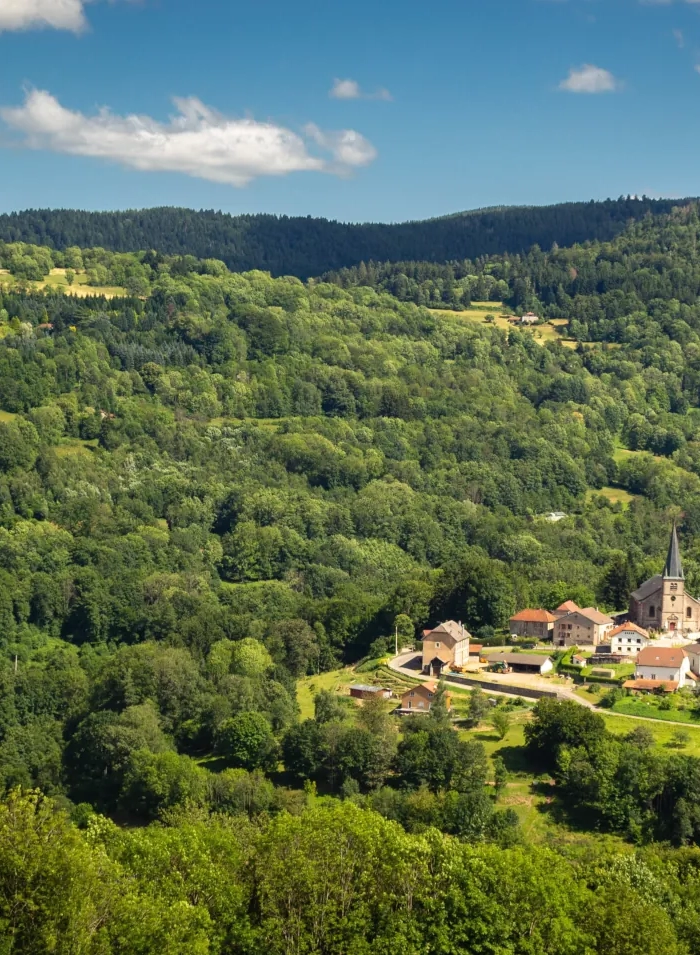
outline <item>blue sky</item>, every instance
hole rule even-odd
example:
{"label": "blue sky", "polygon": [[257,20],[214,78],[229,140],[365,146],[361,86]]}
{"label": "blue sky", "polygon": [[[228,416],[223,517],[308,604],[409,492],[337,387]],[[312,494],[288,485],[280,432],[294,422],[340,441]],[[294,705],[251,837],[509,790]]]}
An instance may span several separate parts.
{"label": "blue sky", "polygon": [[358,0],[351,3],[290,0],[0,0],[0,210],[34,207],[129,208],[168,204],[230,211],[320,215],[345,220],[398,221],[496,204],[544,203],[633,193],[670,196],[700,195],[697,155],[700,151],[700,0],[432,0]]}

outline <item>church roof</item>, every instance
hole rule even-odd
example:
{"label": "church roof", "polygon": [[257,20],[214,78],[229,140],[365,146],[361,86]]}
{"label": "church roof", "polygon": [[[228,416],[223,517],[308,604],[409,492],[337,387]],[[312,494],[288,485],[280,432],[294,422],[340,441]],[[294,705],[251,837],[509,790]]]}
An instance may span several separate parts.
{"label": "church roof", "polygon": [[637,601],[641,601],[645,599],[661,589],[663,584],[663,579],[661,575],[656,575],[643,583],[637,590],[632,593],[632,597]]}
{"label": "church roof", "polygon": [[681,561],[676,527],[674,523],[672,531],[663,577],[666,579],[684,579],[684,574]]}

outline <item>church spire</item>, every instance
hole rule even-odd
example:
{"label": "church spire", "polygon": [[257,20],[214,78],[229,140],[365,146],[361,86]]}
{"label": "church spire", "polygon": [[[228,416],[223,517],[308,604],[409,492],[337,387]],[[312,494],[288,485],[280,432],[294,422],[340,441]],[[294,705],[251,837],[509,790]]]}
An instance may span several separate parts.
{"label": "church spire", "polygon": [[675,579],[684,580],[684,575],[680,554],[676,526],[674,522],[663,577],[667,579]]}

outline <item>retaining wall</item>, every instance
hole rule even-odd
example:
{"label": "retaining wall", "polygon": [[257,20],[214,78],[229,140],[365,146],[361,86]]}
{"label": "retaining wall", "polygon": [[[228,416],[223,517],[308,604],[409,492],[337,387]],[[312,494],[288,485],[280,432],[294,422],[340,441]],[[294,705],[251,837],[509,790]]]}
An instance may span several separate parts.
{"label": "retaining wall", "polygon": [[486,691],[494,691],[510,695],[534,699],[539,699],[544,697],[557,699],[560,695],[555,691],[542,690],[528,687],[518,687],[510,684],[480,681],[460,676],[450,674],[441,676],[446,682],[465,685],[471,687],[480,688]]}

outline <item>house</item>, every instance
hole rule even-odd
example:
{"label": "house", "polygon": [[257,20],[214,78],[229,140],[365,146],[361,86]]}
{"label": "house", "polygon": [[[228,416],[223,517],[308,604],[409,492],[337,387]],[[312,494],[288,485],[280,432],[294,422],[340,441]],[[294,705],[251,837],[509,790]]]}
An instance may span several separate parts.
{"label": "house", "polygon": [[569,613],[580,609],[576,603],[571,600],[567,600],[556,608],[553,614],[557,619]]}
{"label": "house", "polygon": [[629,616],[630,620],[643,628],[667,631],[694,631],[700,629],[700,601],[686,593],[684,573],[680,555],[677,531],[675,525],[672,530],[666,562],[663,573],[655,576],[644,582],[631,596]]}
{"label": "house", "polygon": [[[401,699],[401,711],[416,713],[426,713],[430,711],[433,702],[438,689],[437,683],[431,682],[426,682],[413,687],[403,693]],[[445,693],[447,709],[451,710],[451,697],[449,693]]]}
{"label": "house", "polygon": [[510,667],[515,673],[527,673],[544,674],[553,670],[553,664],[551,659],[548,655],[544,655],[525,653],[498,653],[489,656],[486,661],[491,665],[497,663],[504,663]]}
{"label": "house", "polygon": [[614,626],[614,619],[595,608],[578,609],[578,608],[558,617],[554,630],[554,644],[563,647],[592,645],[596,646],[605,640]]}
{"label": "house", "polygon": [[358,684],[350,686],[350,696],[354,698],[366,700],[366,699],[381,698],[387,700],[391,698],[392,694],[391,690],[383,687]]}
{"label": "house", "polygon": [[[635,672],[635,682],[640,680],[649,681],[654,685],[652,689],[658,687],[662,684],[673,684],[673,689],[682,688],[688,681],[688,674],[690,670],[690,660],[683,648],[673,648],[649,646],[641,651],[637,657]],[[628,687],[634,689],[637,687]]]}
{"label": "house", "polygon": [[700,676],[700,643],[696,643],[694,644],[685,646],[683,649],[689,659],[691,673]]}
{"label": "house", "polygon": [[[635,623],[627,622],[614,627],[607,635],[606,640],[609,644],[609,652],[614,655],[635,656],[650,643],[649,633]],[[598,652],[603,653],[603,647],[598,647]]]}
{"label": "house", "polygon": [[451,667],[461,667],[469,661],[469,644],[471,637],[469,633],[462,624],[449,620],[430,631],[423,631],[422,669],[424,673],[439,677],[443,669]]}
{"label": "house", "polygon": [[535,323],[539,321],[539,316],[534,313],[530,311],[520,317],[520,324],[530,325]]}
{"label": "house", "polygon": [[548,611],[543,609],[524,609],[510,618],[510,633],[515,636],[531,636],[543,640],[552,638],[556,617]]}
{"label": "house", "polygon": [[572,665],[579,667],[583,667],[587,665],[588,661],[587,658],[577,654],[573,654],[571,658]]}
{"label": "house", "polygon": [[545,515],[546,520],[551,523],[556,523],[566,518],[567,514],[564,512],[559,511],[549,512],[549,513]]}

